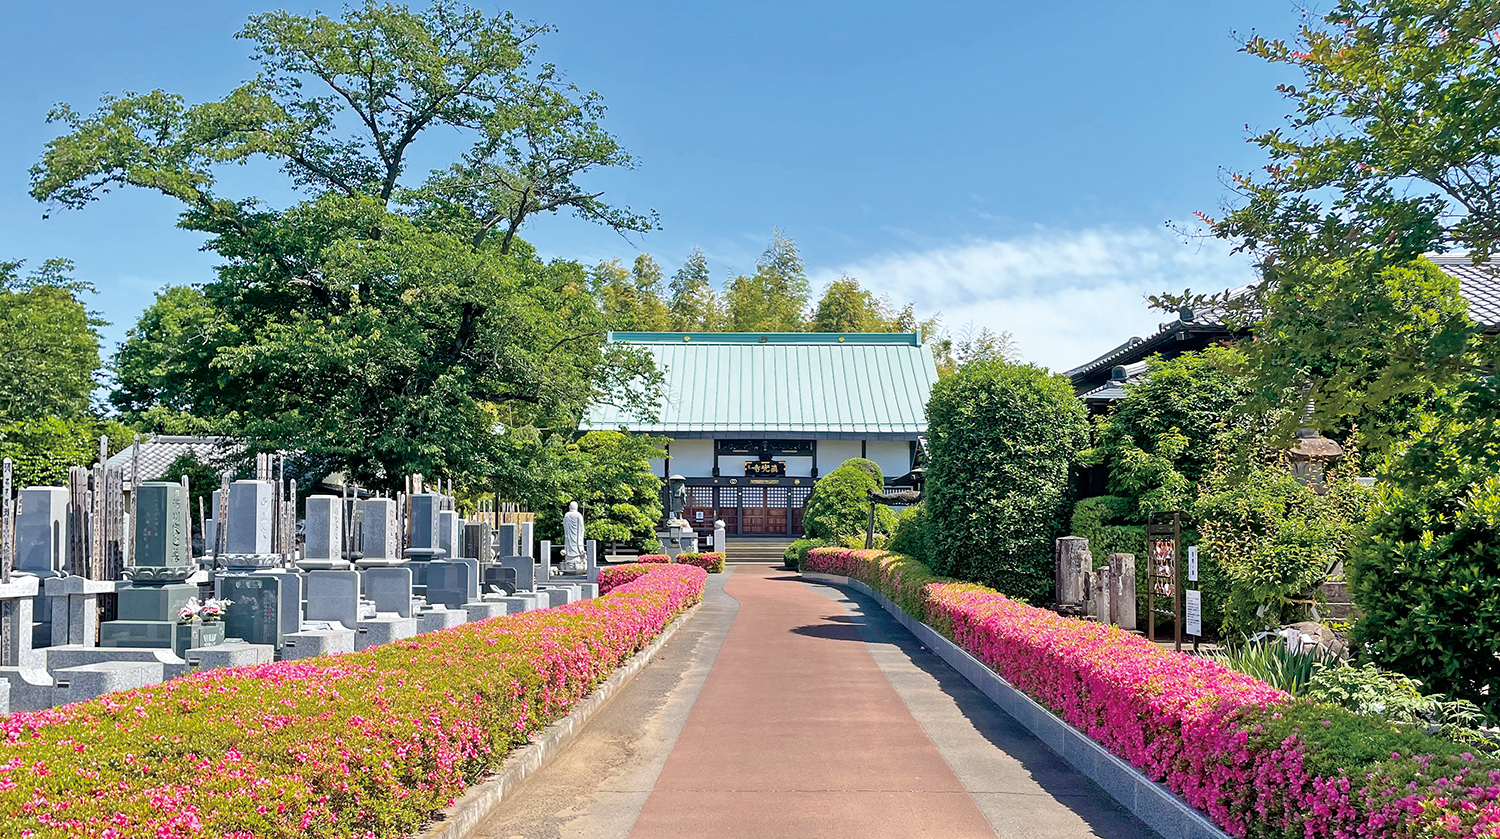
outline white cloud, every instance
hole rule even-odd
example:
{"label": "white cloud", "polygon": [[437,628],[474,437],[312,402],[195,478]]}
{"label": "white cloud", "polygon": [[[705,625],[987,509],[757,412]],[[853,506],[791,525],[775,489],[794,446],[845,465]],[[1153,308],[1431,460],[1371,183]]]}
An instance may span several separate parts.
{"label": "white cloud", "polygon": [[1084,363],[1133,336],[1151,334],[1168,315],[1149,309],[1143,295],[1168,291],[1212,292],[1241,285],[1254,278],[1247,259],[1231,255],[1221,241],[1187,242],[1165,230],[1042,230],[1031,236],[999,240],[976,240],[918,251],[898,252],[811,272],[816,287],[846,272],[877,293],[888,295],[898,305],[912,300],[922,317],[939,311],[950,329],[970,323],[1012,333],[1024,358],[1060,371]]}

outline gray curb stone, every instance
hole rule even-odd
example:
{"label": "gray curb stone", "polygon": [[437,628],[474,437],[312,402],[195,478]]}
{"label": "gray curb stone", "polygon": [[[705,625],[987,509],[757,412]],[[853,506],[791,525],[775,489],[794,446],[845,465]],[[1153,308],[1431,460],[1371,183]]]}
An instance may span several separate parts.
{"label": "gray curb stone", "polygon": [[847,587],[873,598],[919,640],[1076,769],[1093,781],[1165,839],[1231,839],[1228,835],[1166,787],[1155,782],[1015,688],[980,661],[924,623],[913,618],[885,596],[860,581],[837,575],[802,572],[801,577],[809,581]]}
{"label": "gray curb stone", "polygon": [[673,621],[645,648],[622,665],[590,694],[576,704],[567,715],[548,726],[528,745],[507,756],[500,772],[468,790],[450,807],[445,810],[440,820],[416,835],[416,839],[466,839],[507,797],[512,795],[525,779],[543,768],[571,743],[591,719],[608,704],[615,694],[652,660],[672,637],[700,608],[701,603],[692,607]]}

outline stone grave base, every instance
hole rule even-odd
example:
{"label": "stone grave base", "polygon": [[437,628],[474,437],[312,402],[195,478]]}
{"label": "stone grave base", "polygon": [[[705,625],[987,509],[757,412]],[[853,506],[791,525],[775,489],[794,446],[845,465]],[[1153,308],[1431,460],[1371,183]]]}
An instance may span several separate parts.
{"label": "stone grave base", "polygon": [[61,668],[54,670],[53,705],[59,706],[92,699],[105,694],[157,684],[164,680],[164,665],[158,662],[121,660],[112,660]]}
{"label": "stone grave base", "polygon": [[388,643],[401,639],[413,637],[418,634],[421,622],[416,618],[402,618],[398,616],[390,616],[360,621],[357,626],[355,643],[357,651]]}
{"label": "stone grave base", "polygon": [[199,672],[229,667],[270,663],[274,661],[274,646],[244,643],[238,639],[231,639],[222,644],[188,649],[185,657],[190,666],[196,660]]}
{"label": "stone grave base", "polygon": [[469,622],[474,622],[502,616],[509,614],[508,610],[504,604],[492,602],[466,603],[463,608],[467,613]]}
{"label": "stone grave base", "polygon": [[538,594],[547,599],[543,606],[545,608],[560,606],[568,603],[575,599],[571,588],[564,586],[549,585],[544,587],[538,586]]}
{"label": "stone grave base", "polygon": [[340,654],[354,652],[356,645],[355,639],[357,633],[353,630],[338,629],[336,630],[306,630],[285,635],[284,645],[280,652],[280,660],[293,660],[309,658],[327,654]]}
{"label": "stone grave base", "polygon": [[0,680],[8,697],[9,703],[6,713],[43,710],[51,706],[54,692],[52,678],[45,670],[37,668],[0,667]]}
{"label": "stone grave base", "polygon": [[490,601],[506,607],[508,614],[517,614],[538,608],[536,597],[518,596],[503,597]]}
{"label": "stone grave base", "polygon": [[421,611],[418,617],[420,621],[420,632],[424,634],[430,632],[459,626],[468,621],[468,614],[463,610],[458,610],[443,608],[434,608]]}

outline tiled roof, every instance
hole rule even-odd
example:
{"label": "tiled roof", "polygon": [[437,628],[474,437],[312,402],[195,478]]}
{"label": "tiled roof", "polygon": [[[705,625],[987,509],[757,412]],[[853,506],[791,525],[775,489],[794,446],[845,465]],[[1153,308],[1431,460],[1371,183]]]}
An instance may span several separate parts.
{"label": "tiled roof", "polygon": [[911,438],[926,432],[925,406],[937,376],[930,348],[921,342],[921,334],[705,333],[611,333],[609,341],[639,346],[651,352],[666,379],[657,422],[642,422],[609,405],[594,406],[582,425],[583,429],[623,429],[644,433],[712,435],[836,435],[871,438]]}
{"label": "tiled roof", "polygon": [[[172,463],[185,454],[194,454],[201,463],[211,464],[238,451],[241,447],[232,437],[157,435],[141,440],[139,458],[142,482],[160,480]],[[133,447],[128,446],[123,450],[110,457],[107,462],[108,467],[121,469],[124,481],[129,484],[132,478],[132,465],[134,461]]]}
{"label": "tiled roof", "polygon": [[1500,272],[1500,261],[1493,260],[1476,266],[1468,256],[1441,255],[1427,257],[1446,273],[1459,279],[1461,293],[1468,303],[1468,314],[1475,323],[1492,331],[1500,327]]}
{"label": "tiled roof", "polygon": [[[1065,373],[1077,384],[1095,380],[1104,371],[1117,365],[1141,360],[1164,348],[1181,333],[1192,331],[1229,333],[1222,320],[1223,312],[1219,307],[1204,307],[1182,313],[1185,317],[1160,324],[1157,332],[1146,338],[1135,337],[1100,356]],[[1479,326],[1489,332],[1500,332],[1500,259],[1475,266],[1468,256],[1428,255],[1428,259],[1445,272],[1460,279],[1460,293],[1467,300],[1469,317]],[[1231,291],[1231,296],[1244,292],[1249,286]]]}

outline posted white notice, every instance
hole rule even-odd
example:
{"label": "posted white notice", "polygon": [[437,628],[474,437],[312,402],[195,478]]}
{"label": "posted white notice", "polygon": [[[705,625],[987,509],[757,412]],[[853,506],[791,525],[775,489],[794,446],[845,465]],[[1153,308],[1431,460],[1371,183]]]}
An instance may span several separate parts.
{"label": "posted white notice", "polygon": [[1194,582],[1198,581],[1198,550],[1197,546],[1191,546],[1187,548],[1188,566],[1188,581]]}
{"label": "posted white notice", "polygon": [[1202,637],[1202,613],[1201,590],[1187,590],[1184,592],[1185,598],[1184,610],[1185,614],[1186,634],[1197,637]]}

